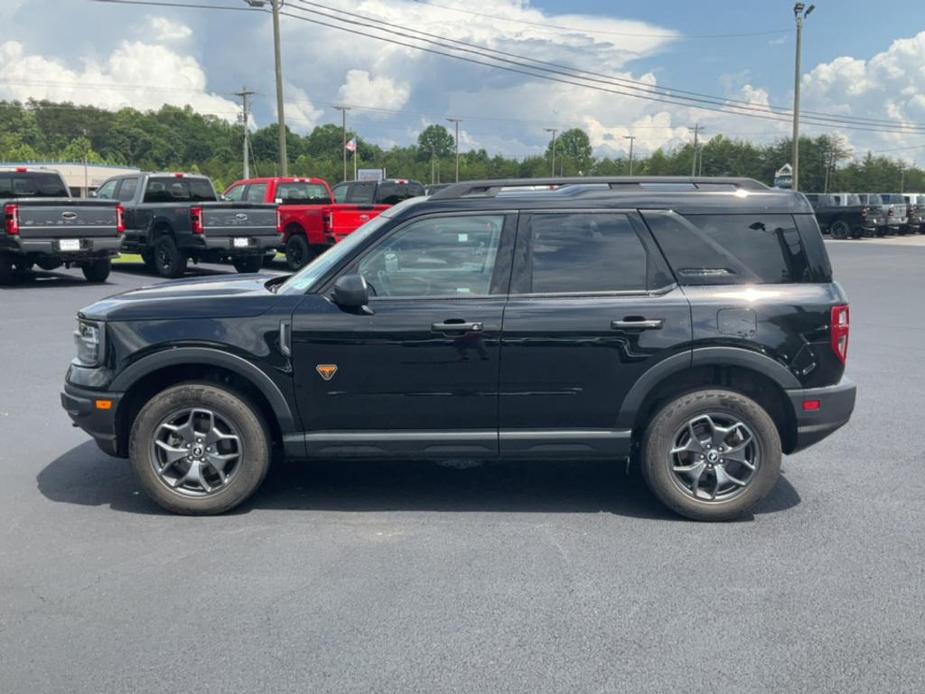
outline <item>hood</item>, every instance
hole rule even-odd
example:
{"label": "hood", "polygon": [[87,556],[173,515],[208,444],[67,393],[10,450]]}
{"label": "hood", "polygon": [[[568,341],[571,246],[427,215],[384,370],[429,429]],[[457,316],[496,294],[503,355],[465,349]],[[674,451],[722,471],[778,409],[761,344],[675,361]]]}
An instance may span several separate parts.
{"label": "hood", "polygon": [[81,310],[80,315],[88,319],[115,321],[140,320],[250,317],[262,314],[271,308],[280,297],[267,289],[266,284],[275,276],[267,275],[224,275],[217,277],[187,279],[147,286],[103,299]]}

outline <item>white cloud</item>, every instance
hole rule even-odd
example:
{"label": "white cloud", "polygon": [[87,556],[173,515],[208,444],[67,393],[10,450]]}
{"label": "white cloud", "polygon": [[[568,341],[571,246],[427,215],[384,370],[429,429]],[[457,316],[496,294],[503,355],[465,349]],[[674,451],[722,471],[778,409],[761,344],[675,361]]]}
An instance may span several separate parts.
{"label": "white cloud", "polygon": [[[408,101],[411,91],[407,82],[397,82],[388,77],[380,76],[372,77],[367,70],[351,69],[346,74],[345,82],[338,90],[338,101],[343,104],[350,105],[359,104],[371,109],[376,108],[380,109],[393,110],[401,109]],[[376,115],[373,110],[371,114]]]}
{"label": "white cloud", "polygon": [[147,38],[162,42],[178,42],[187,40],[192,36],[193,31],[189,26],[171,20],[166,17],[148,17],[143,28],[143,35]]}
{"label": "white cloud", "polygon": [[189,105],[199,112],[213,114],[230,121],[235,121],[238,107],[234,102],[207,91],[205,72],[195,58],[177,53],[162,45],[153,45],[135,41],[123,41],[102,63],[86,60],[77,68],[38,54],[30,54],[20,42],[10,41],[0,45],[0,98],[24,100],[31,98],[91,105],[109,109],[132,107],[140,109],[156,109],[164,104]]}
{"label": "white cloud", "polygon": [[284,106],[287,125],[291,130],[302,133],[310,132],[320,121],[323,111],[315,106],[309,98],[305,90],[287,83],[284,90],[286,100]]}

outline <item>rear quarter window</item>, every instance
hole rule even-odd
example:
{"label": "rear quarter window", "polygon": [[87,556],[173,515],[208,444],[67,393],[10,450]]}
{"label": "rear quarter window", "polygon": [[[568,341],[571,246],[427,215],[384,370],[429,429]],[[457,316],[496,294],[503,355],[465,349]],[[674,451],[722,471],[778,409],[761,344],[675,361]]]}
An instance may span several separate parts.
{"label": "rear quarter window", "polygon": [[647,212],[644,217],[681,285],[780,284],[831,281],[831,272],[827,272],[828,260],[818,228],[812,215],[799,215],[809,220],[798,227],[793,215],[785,214],[681,215],[659,212]]}

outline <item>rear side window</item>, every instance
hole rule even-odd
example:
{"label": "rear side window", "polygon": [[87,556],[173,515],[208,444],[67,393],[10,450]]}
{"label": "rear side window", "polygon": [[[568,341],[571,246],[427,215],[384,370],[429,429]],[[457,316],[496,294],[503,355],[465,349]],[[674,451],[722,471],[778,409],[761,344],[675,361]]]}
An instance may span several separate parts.
{"label": "rear side window", "polygon": [[670,285],[673,281],[656,251],[650,252],[645,246],[626,215],[617,213],[566,213],[562,214],[533,214],[526,219],[518,236],[517,247],[518,269],[512,293],[588,293],[626,291],[645,291]]}
{"label": "rear side window", "polygon": [[144,202],[153,203],[187,202],[201,202],[216,201],[216,196],[208,179],[199,178],[158,177],[149,179],[145,193]]}
{"label": "rear side window", "polygon": [[356,183],[349,186],[346,198],[346,203],[363,204],[372,204],[375,192],[375,183]]}
{"label": "rear side window", "polygon": [[278,184],[276,192],[276,198],[280,200],[282,204],[306,205],[321,204],[327,204],[331,202],[326,188],[322,184],[303,182],[293,182],[291,183],[282,183]]}
{"label": "rear side window", "polygon": [[[792,216],[787,214],[705,215],[679,215],[649,211],[643,216],[682,285],[777,284],[829,281],[819,270],[819,265],[810,261],[800,233]],[[819,235],[817,226],[813,231]]]}
{"label": "rear side window", "polygon": [[134,198],[138,185],[138,178],[128,178],[123,179],[117,195],[118,200],[122,202],[131,202]]}
{"label": "rear side window", "polygon": [[258,184],[253,184],[248,187],[244,198],[246,202],[257,203],[264,203],[268,185],[265,183],[260,183]]}
{"label": "rear side window", "polygon": [[403,183],[383,182],[378,185],[375,202],[379,204],[393,205],[403,201],[412,197],[423,196],[425,192],[423,185],[416,183]]}

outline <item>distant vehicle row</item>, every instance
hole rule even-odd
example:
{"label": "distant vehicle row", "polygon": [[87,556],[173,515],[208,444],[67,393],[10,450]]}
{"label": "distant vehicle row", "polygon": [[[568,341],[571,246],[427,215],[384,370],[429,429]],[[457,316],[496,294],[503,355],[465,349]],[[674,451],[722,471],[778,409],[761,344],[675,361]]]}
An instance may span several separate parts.
{"label": "distant vehicle row", "polygon": [[873,236],[883,237],[892,234],[925,233],[925,194],[874,194],[835,193],[831,194],[805,194],[815,212],[816,217],[822,231],[840,239]]}
{"label": "distant vehicle row", "polygon": [[285,251],[288,266],[295,271],[395,203],[425,193],[422,184],[402,179],[341,183],[332,190],[324,180],[315,178],[268,178],[237,181],[220,197],[208,177],[179,173],[142,173],[116,176],[104,182],[91,200],[73,199],[60,175],[56,171],[21,168],[0,172],[0,197],[4,218],[0,244],[0,284],[11,284],[26,277],[34,265],[48,271],[61,267],[80,267],[88,281],[104,282],[110,273],[112,258],[123,252],[140,254],[148,270],[168,279],[183,276],[189,262],[231,262],[239,272],[256,272],[279,251]]}

